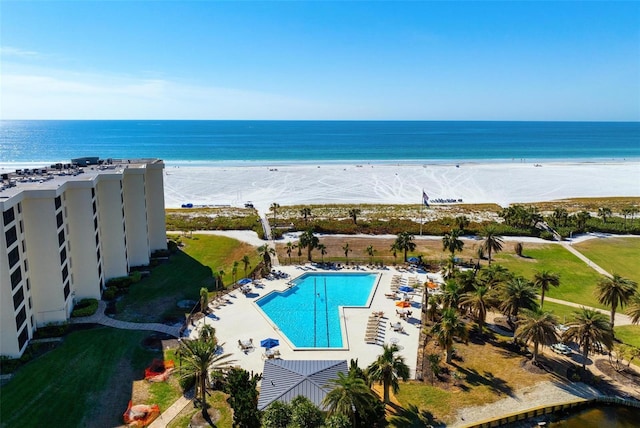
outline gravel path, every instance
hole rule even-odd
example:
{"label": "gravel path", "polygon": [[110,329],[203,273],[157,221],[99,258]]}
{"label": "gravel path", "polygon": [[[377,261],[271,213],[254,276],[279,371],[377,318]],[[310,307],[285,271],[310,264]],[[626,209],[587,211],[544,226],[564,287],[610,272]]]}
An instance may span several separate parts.
{"label": "gravel path", "polygon": [[514,395],[493,403],[480,406],[465,408],[458,411],[455,422],[450,425],[452,427],[461,427],[487,419],[525,410],[540,406],[557,404],[581,399],[594,398],[601,395],[598,391],[583,383],[563,383],[551,381],[547,381],[534,386],[518,390]]}

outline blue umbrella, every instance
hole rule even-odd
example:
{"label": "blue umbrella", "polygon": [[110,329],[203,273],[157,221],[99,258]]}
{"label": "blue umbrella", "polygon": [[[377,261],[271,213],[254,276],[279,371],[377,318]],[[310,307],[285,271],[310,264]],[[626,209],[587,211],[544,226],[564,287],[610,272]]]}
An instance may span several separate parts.
{"label": "blue umbrella", "polygon": [[418,263],[420,261],[419,258],[415,257],[411,257],[406,260],[410,263]]}
{"label": "blue umbrella", "polygon": [[399,289],[400,291],[407,292],[413,291],[413,288],[409,286],[400,286]]}
{"label": "blue umbrella", "polygon": [[262,347],[267,348],[265,349],[270,349],[279,345],[279,340],[272,338],[269,338],[261,340],[260,345]]}
{"label": "blue umbrella", "polygon": [[238,281],[238,284],[243,285],[245,285],[250,283],[253,281],[249,278],[243,278]]}

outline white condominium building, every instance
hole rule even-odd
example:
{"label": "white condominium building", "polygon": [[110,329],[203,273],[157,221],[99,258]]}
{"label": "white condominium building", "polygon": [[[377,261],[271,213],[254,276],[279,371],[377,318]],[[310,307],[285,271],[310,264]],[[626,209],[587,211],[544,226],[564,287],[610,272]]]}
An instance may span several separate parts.
{"label": "white condominium building", "polygon": [[37,328],[48,324],[68,321],[75,301],[85,298],[100,298],[106,281],[111,278],[127,275],[131,267],[148,265],[153,251],[167,249],[164,210],[163,175],[164,163],[158,159],[100,161],[96,158],[80,158],[69,164],[56,164],[46,168],[24,169],[2,174],[0,185],[0,231],[0,355],[14,357],[21,356]]}

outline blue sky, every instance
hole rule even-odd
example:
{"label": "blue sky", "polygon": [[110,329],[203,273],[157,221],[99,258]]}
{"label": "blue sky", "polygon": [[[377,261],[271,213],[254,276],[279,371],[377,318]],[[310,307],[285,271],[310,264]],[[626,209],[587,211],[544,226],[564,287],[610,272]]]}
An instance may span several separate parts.
{"label": "blue sky", "polygon": [[0,8],[1,45],[0,114],[3,119],[351,119],[430,120],[640,120],[640,2],[624,2],[453,2],[317,1],[313,2],[169,1],[2,1]]}

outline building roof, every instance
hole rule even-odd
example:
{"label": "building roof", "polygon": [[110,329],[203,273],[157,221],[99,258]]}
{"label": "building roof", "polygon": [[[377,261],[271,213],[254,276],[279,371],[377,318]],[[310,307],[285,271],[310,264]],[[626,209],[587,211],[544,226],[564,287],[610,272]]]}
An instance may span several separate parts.
{"label": "building roof", "polygon": [[306,397],[317,406],[323,409],[322,401],[329,391],[327,387],[330,380],[338,378],[338,372],[348,373],[347,360],[266,360],[264,364],[263,376],[258,403],[258,409],[262,410],[274,401],[289,403],[297,396],[302,395]]}

